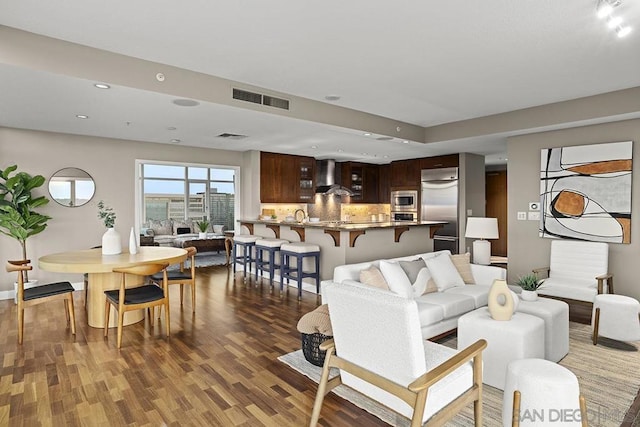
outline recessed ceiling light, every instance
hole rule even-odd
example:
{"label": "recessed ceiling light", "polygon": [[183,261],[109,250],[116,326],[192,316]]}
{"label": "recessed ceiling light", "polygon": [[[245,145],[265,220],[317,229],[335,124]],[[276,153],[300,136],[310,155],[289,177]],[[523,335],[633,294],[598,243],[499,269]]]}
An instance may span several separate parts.
{"label": "recessed ceiling light", "polygon": [[105,84],[101,83],[98,83],[94,84],[94,87],[101,89],[110,89],[110,85]]}
{"label": "recessed ceiling light", "polygon": [[407,140],[401,141],[405,144],[408,144],[410,142]]}
{"label": "recessed ceiling light", "polygon": [[191,107],[199,105],[199,102],[189,99],[176,99],[172,101],[175,105],[186,107]]}
{"label": "recessed ceiling light", "polygon": [[338,149],[338,152],[342,153],[344,150],[342,149]]}
{"label": "recessed ceiling light", "polygon": [[360,154],[364,155],[368,155],[368,153],[366,152],[364,152]]}
{"label": "recessed ceiling light", "polygon": [[171,139],[171,141],[169,142],[174,143],[179,143],[182,141],[179,139]]}
{"label": "recessed ceiling light", "polygon": [[77,114],[79,115],[76,115],[77,118],[82,119],[87,119],[90,117],[87,115]]}
{"label": "recessed ceiling light", "polygon": [[324,98],[328,101],[334,102],[340,100],[341,97],[338,95],[328,95]]}
{"label": "recessed ceiling light", "polygon": [[172,131],[177,129],[176,127],[172,126],[168,127],[167,126],[167,130],[168,130]]}
{"label": "recessed ceiling light", "polygon": [[313,149],[317,149],[317,146],[316,145],[312,145],[311,148]]}
{"label": "recessed ceiling light", "polygon": [[385,158],[386,158],[390,157],[387,155],[382,156]]}
{"label": "recessed ceiling light", "polygon": [[365,133],[362,135],[367,136],[371,136],[371,133]]}

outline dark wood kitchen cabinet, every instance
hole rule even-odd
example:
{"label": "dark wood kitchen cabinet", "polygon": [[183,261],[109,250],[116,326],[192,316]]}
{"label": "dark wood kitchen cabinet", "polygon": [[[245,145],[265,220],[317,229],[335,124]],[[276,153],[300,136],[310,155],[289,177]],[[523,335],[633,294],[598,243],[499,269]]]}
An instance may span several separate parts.
{"label": "dark wood kitchen cabinet", "polygon": [[420,159],[410,159],[408,160],[393,161],[390,166],[391,190],[402,189],[414,189],[420,187],[421,174]]}
{"label": "dark wood kitchen cabinet", "polygon": [[315,189],[315,159],[311,157],[289,155],[265,152],[261,152],[260,183],[260,198],[262,203],[309,203],[313,200]]}
{"label": "dark wood kitchen cabinet", "polygon": [[457,154],[448,155],[436,156],[424,158],[419,159],[420,163],[420,169],[432,169],[452,167],[459,167],[459,155]]}
{"label": "dark wood kitchen cabinet", "polygon": [[378,203],[383,203],[387,204],[390,203],[390,164],[378,165]]}
{"label": "dark wood kitchen cabinet", "polygon": [[378,165],[355,162],[345,162],[341,164],[341,179],[342,185],[350,189],[355,194],[349,198],[351,203],[378,203],[379,186]]}

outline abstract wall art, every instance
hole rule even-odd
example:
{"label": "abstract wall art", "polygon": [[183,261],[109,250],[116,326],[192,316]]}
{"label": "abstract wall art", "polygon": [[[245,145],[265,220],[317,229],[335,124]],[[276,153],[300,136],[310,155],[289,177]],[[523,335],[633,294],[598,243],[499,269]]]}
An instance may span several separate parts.
{"label": "abstract wall art", "polygon": [[545,149],[541,150],[540,187],[540,220],[539,237],[563,238],[614,243],[630,243],[631,229],[632,143],[631,141]]}

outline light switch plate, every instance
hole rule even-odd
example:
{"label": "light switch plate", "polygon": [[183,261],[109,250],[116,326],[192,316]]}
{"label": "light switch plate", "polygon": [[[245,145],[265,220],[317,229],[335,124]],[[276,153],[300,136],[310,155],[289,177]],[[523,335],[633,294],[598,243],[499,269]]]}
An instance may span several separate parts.
{"label": "light switch plate", "polygon": [[526,220],[527,218],[527,212],[517,212],[517,220]]}
{"label": "light switch plate", "polygon": [[471,216],[473,213],[472,214],[472,209],[468,209],[467,212],[467,216]]}
{"label": "light switch plate", "polygon": [[529,202],[529,211],[539,211],[540,208],[539,203],[540,202]]}
{"label": "light switch plate", "polygon": [[540,212],[532,211],[534,212],[528,212],[528,220],[533,221],[539,221],[540,219]]}

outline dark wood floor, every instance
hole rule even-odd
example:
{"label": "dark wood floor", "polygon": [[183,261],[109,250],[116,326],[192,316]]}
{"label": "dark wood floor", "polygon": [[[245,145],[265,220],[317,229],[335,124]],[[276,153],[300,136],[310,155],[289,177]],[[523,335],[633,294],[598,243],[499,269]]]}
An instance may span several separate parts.
{"label": "dark wood floor", "polygon": [[[146,320],[124,328],[122,350],[117,350],[115,329],[105,341],[102,331],[87,326],[81,291],[75,294],[77,335],[75,340],[66,327],[62,303],[54,302],[26,310],[25,338],[22,347],[17,344],[16,310],[12,300],[0,301],[0,329],[3,333],[0,350],[2,365],[0,372],[0,425],[51,426],[96,425],[100,426],[127,425],[149,426],[170,425],[257,426],[300,426],[308,423],[317,385],[277,360],[278,356],[300,348],[300,336],[296,329],[298,318],[318,305],[316,295],[304,292],[300,303],[294,290],[280,298],[278,290],[271,294],[267,280],[261,287],[235,280],[225,267],[198,268],[196,314],[192,316],[188,289],[183,310],[179,304],[179,286],[172,286],[171,337],[166,339],[162,320],[150,326]],[[322,424],[334,426],[387,425],[362,410],[330,394],[322,409]]]}
{"label": "dark wood floor", "polygon": [[[82,292],[75,292],[77,336],[73,338],[65,323],[62,303],[55,302],[28,309],[26,313],[25,340],[22,346],[17,345],[16,310],[12,300],[0,301],[0,355],[2,362],[0,373],[0,426],[106,426],[125,425],[148,426],[302,426],[308,424],[317,385],[277,360],[278,356],[300,348],[300,336],[296,329],[297,319],[318,305],[316,295],[304,292],[300,303],[294,290],[281,298],[278,291],[270,292],[267,280],[261,285],[234,280],[226,267],[198,268],[197,312],[192,316],[188,289],[183,309],[179,305],[178,286],[172,286],[171,337],[166,339],[162,320],[151,327],[147,321],[125,327],[122,349],[117,350],[115,329],[105,341],[101,330],[88,327],[83,307]],[[321,426],[385,426],[382,421],[330,393],[322,409]],[[636,415],[640,409],[640,397],[630,411]]]}

